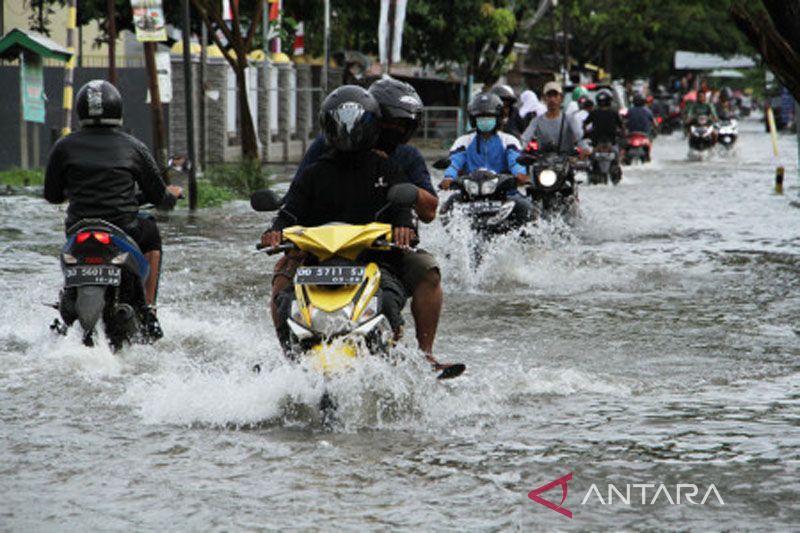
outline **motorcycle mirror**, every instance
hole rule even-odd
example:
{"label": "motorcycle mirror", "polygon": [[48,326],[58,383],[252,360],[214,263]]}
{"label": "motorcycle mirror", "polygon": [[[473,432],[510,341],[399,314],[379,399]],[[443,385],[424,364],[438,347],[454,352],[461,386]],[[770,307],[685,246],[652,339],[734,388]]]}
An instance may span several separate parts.
{"label": "motorcycle mirror", "polygon": [[440,170],[444,170],[446,169],[450,166],[451,162],[449,158],[443,158],[434,162],[432,166],[436,169]]}
{"label": "motorcycle mirror", "polygon": [[536,160],[536,158],[530,154],[522,154],[516,159],[517,163],[518,163],[525,166],[529,166],[533,164]]}
{"label": "motorcycle mirror", "polygon": [[406,206],[411,207],[416,203],[418,192],[417,187],[409,183],[400,183],[392,186],[387,193],[387,199],[392,205]]}
{"label": "motorcycle mirror", "polygon": [[263,189],[265,190],[260,190],[253,193],[250,198],[251,207],[256,211],[262,212],[275,211],[279,209],[283,203],[281,198],[276,193],[269,189]]}

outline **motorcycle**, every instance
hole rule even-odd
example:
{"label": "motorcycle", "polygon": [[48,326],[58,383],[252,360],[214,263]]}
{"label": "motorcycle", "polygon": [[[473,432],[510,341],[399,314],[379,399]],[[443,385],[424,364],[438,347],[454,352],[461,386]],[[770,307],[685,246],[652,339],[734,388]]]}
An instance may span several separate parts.
{"label": "motorcycle", "polygon": [[618,160],[618,156],[612,144],[607,142],[601,142],[595,147],[590,158],[590,165],[588,171],[588,182],[591,184],[608,184],[610,180],[614,185],[618,184],[622,177],[622,171]]}
{"label": "motorcycle", "polygon": [[721,119],[718,129],[718,142],[724,149],[729,150],[733,148],[738,137],[738,121],[732,117],[728,119]]}
{"label": "motorcycle", "polygon": [[[458,210],[464,213],[470,222],[470,226],[473,231],[484,236],[504,233],[508,231],[522,226],[526,221],[524,217],[512,216],[516,205],[515,201],[507,199],[507,193],[516,189],[516,180],[513,176],[497,174],[488,170],[479,170],[467,175],[457,177],[451,187],[461,193],[452,195],[445,201],[440,209],[440,213],[444,223],[448,223],[454,211]],[[447,158],[434,163],[434,168],[447,168],[450,164]]]}
{"label": "motorcycle", "polygon": [[[384,223],[373,222],[361,225],[332,223],[316,227],[291,226],[283,230],[283,243],[271,248],[255,247],[271,255],[292,250],[303,252],[309,260],[297,268],[294,276],[290,310],[286,322],[289,328],[288,351],[287,355],[290,359],[308,361],[309,365],[327,378],[352,367],[357,358],[369,355],[387,357],[394,342],[394,332],[382,308],[381,289],[381,270],[375,262],[365,262],[358,257],[367,250],[387,252],[396,247],[392,242],[392,225]],[[392,186],[387,194],[390,205],[412,206],[417,198],[417,188],[409,183]],[[251,197],[251,206],[257,211],[274,211],[280,208],[281,201],[270,189],[255,192]],[[320,400],[320,409],[326,417],[335,410],[336,402],[326,391]],[[440,380],[462,374],[465,368],[461,363],[448,366],[439,376]]]}
{"label": "motorcycle", "polygon": [[650,154],[652,142],[648,135],[640,132],[630,132],[627,137],[627,146],[623,160],[624,165],[629,165],[635,160],[641,163],[645,163],[650,161]]}
{"label": "motorcycle", "polygon": [[90,347],[95,345],[96,325],[102,320],[105,333],[112,350],[117,351],[127,342],[149,342],[157,340],[149,336],[146,327],[147,310],[145,297],[144,282],[149,272],[149,264],[137,245],[123,230],[101,219],[83,219],[67,230],[68,236],[60,257],[61,268],[64,276],[64,286],[60,293],[58,304],[54,305],[59,311],[62,320],[56,318],[50,328],[63,336],[77,320],[83,332],[83,344]]}
{"label": "motorcycle", "polygon": [[[523,154],[516,160],[521,164],[528,167],[531,178],[531,184],[527,188],[527,192],[534,204],[534,219],[547,218],[562,216],[568,219],[577,213],[578,193],[575,172],[580,165],[574,163],[572,155],[560,153],[550,146],[541,149],[537,141],[533,140],[528,143]],[[584,168],[588,172],[590,168]]]}
{"label": "motorcycle", "polygon": [[706,115],[700,115],[693,124],[689,127],[689,148],[697,152],[702,152],[710,150],[714,145],[716,141],[716,132],[715,127]]}

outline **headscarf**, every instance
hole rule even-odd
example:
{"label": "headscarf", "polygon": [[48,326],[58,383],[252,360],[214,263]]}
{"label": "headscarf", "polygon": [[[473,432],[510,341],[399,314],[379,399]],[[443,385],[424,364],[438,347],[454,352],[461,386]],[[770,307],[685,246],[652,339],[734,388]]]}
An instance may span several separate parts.
{"label": "headscarf", "polygon": [[535,112],[536,116],[540,116],[545,113],[546,113],[547,109],[539,100],[534,91],[526,90],[521,93],[520,98],[520,105],[518,113],[521,118],[525,118],[530,112]]}

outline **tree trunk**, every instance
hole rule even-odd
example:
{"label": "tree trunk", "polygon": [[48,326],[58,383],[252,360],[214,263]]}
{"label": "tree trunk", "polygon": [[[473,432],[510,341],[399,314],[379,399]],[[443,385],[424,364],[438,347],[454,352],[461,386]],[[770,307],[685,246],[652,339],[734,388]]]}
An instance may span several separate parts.
{"label": "tree trunk", "polygon": [[[800,1],[794,0],[779,3],[765,1],[772,19],[761,13],[753,13],[741,4],[736,4],[731,7],[731,14],[738,28],[742,31],[761,54],[763,59],[769,66],[772,71],[789,90],[796,99],[800,100],[800,42],[800,38],[794,36],[791,43],[778,32],[773,20],[782,20],[800,8]],[[782,22],[779,27],[787,27]]]}
{"label": "tree trunk", "polygon": [[254,160],[259,159],[257,140],[249,105],[247,99],[247,88],[245,78],[245,66],[239,64],[235,71],[237,83],[237,102],[239,111],[241,138],[242,154],[245,159]]}

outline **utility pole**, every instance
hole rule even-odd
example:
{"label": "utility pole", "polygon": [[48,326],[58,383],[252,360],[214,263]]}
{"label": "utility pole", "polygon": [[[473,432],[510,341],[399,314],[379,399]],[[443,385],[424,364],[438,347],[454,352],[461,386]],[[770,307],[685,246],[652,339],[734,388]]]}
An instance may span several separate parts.
{"label": "utility pole", "polygon": [[569,83],[570,62],[569,53],[569,30],[568,19],[567,2],[566,0],[561,3],[562,13],[562,32],[563,42],[564,64],[565,83]]}
{"label": "utility pole", "polygon": [[195,210],[197,203],[196,162],[194,138],[193,97],[191,52],[190,33],[191,29],[190,22],[190,13],[189,0],[182,0],[183,16],[183,26],[182,30],[183,44],[184,79],[185,105],[187,144],[187,159],[189,166],[189,179],[188,183],[189,193],[189,206],[190,210]]}
{"label": "utility pole", "polygon": [[330,59],[330,0],[324,0],[324,62],[322,70],[322,77],[321,82],[323,93],[323,98],[327,95],[328,89],[328,71]]}
{"label": "utility pole", "polygon": [[67,34],[66,39],[67,49],[72,55],[65,65],[63,96],[63,119],[62,136],[69,134],[71,132],[73,97],[73,89],[74,69],[76,60],[75,55],[75,29],[77,21],[77,0],[68,0]]}
{"label": "utility pole", "polygon": [[160,92],[157,75],[157,70],[155,58],[156,43],[152,41],[143,42],[144,48],[145,62],[148,75],[152,121],[152,129],[154,149],[156,160],[161,170],[165,170],[167,161],[164,134],[164,125],[163,112],[160,99]]}
{"label": "utility pole", "polygon": [[387,50],[387,66],[386,73],[391,75],[392,58],[393,52],[394,30],[394,24],[396,8],[396,0],[390,0],[388,18],[388,43],[386,48]]}
{"label": "utility pole", "polygon": [[109,71],[108,75],[110,84],[117,85],[116,60],[116,54],[115,50],[116,40],[115,13],[115,9],[114,0],[107,0],[107,10],[108,50]]}

